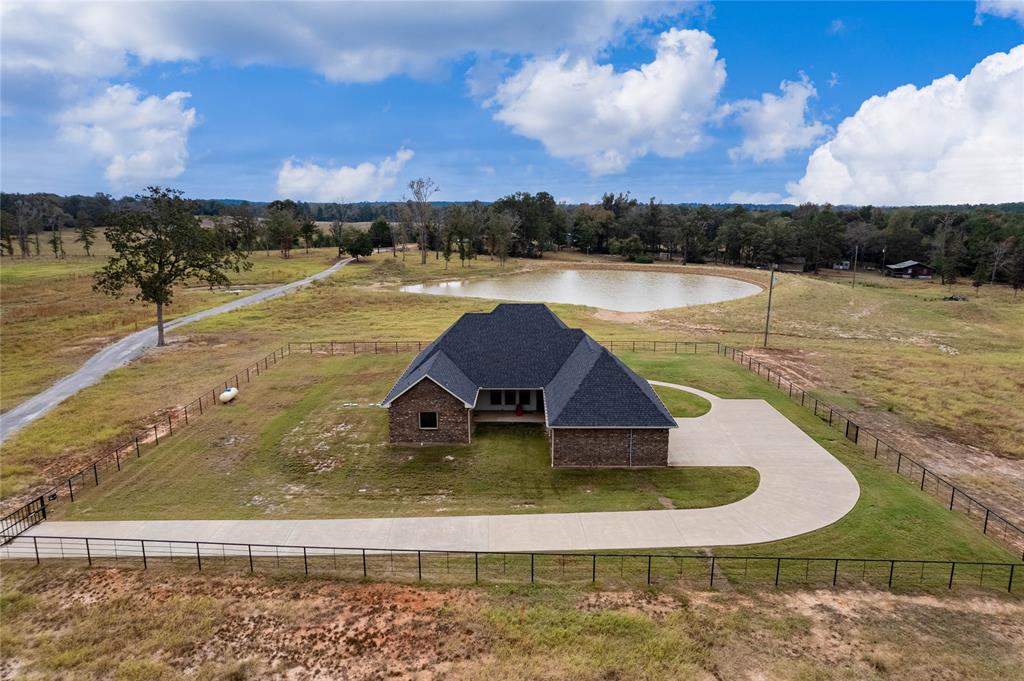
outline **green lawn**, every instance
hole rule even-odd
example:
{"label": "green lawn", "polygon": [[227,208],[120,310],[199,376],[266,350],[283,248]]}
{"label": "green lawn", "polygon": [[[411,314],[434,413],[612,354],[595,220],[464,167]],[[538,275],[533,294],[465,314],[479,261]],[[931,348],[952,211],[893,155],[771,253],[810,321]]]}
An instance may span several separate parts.
{"label": "green lawn", "polygon": [[[375,405],[410,359],[408,355],[317,358],[295,354],[247,387],[236,404],[215,410],[106,481],[62,509],[61,518],[74,519],[361,517],[589,511],[705,507],[729,503],[754,492],[758,475],[751,469],[730,467],[634,470],[557,470],[550,468],[550,453],[541,425],[479,425],[472,446],[388,447],[386,411]],[[692,402],[682,401],[684,409],[694,411]]]}
{"label": "green lawn", "polygon": [[[657,386],[653,386],[654,390],[673,416],[678,417],[698,417],[710,411],[711,405],[709,401],[697,395],[679,390]],[[657,380],[651,375],[652,379]]]}
{"label": "green lawn", "polygon": [[[295,354],[246,388],[236,404],[216,409],[148,454],[62,508],[57,516],[68,519],[349,517],[585,511],[700,507],[727,503],[749,494],[756,486],[756,472],[742,467],[652,470],[553,470],[541,427],[496,425],[478,428],[476,442],[471,446],[395,447],[386,446],[386,412],[375,405],[408,361],[410,355],[361,355],[343,358],[312,357]],[[810,534],[765,545],[716,549],[717,554],[862,556],[1006,561],[1013,558],[967,522],[872,460],[837,432],[736,363],[714,355],[649,355],[623,354],[624,360],[646,377],[689,385],[727,397],[765,399],[848,466],[861,484],[861,497],[853,511],[837,523]],[[670,404],[674,413],[701,405]]]}

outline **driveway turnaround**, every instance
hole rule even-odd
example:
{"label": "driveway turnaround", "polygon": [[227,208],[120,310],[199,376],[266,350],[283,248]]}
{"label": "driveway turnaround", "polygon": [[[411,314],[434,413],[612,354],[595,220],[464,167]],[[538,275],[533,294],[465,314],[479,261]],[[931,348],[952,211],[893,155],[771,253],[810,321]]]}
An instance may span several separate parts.
{"label": "driveway turnaround", "polygon": [[[146,350],[156,346],[158,329],[154,326],[137,332],[111,344],[88,359],[81,368],[59,380],[47,389],[0,415],[0,444],[21,428],[42,416],[59,404],[79,391],[96,383],[106,374],[138,357]],[[165,324],[165,330],[169,331],[196,321],[235,310],[283,295],[330,275],[352,260],[348,259],[338,262],[330,267],[307,278],[257,292],[213,308],[177,318]]]}
{"label": "driveway turnaround", "polygon": [[[502,552],[525,551],[586,551],[734,545],[768,542],[809,532],[836,522],[852,509],[860,495],[857,480],[843,464],[763,400],[724,399],[682,386],[652,381],[656,385],[697,393],[712,402],[712,409],[702,417],[678,419],[680,427],[670,432],[670,464],[674,466],[747,466],[755,468],[761,477],[755,493],[735,503],[711,508],[649,511],[321,520],[48,521],[34,527],[11,546],[9,555],[21,554],[16,545],[31,542],[30,536],[82,537],[352,548]],[[146,549],[154,556],[165,550],[148,542]],[[209,545],[200,550],[220,556],[221,548]],[[102,543],[93,545],[94,556],[105,550]]]}

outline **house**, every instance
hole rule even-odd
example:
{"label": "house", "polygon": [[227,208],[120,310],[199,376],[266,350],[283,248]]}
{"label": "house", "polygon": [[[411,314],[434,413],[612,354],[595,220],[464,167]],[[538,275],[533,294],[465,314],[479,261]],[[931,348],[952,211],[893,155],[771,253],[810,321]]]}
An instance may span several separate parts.
{"label": "house", "polygon": [[552,466],[667,466],[669,429],[678,425],[648,383],[580,329],[569,328],[543,304],[500,304],[490,313],[466,313],[415,358],[380,404],[389,410],[389,440],[394,444],[471,443],[476,422],[536,423],[545,425],[550,448]]}
{"label": "house", "polygon": [[918,279],[932,279],[933,268],[929,266],[913,260],[908,260],[890,265],[886,265],[884,271],[885,276]]}

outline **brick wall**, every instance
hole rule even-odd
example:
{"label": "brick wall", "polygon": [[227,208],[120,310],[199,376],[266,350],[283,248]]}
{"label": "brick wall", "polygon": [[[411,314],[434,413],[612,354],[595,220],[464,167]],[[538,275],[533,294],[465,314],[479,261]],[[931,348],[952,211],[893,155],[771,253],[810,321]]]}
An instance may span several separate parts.
{"label": "brick wall", "polygon": [[[630,466],[639,467],[668,466],[668,429],[563,429],[555,428],[550,430],[552,443],[552,466],[557,467],[619,467]],[[632,457],[630,453],[630,437],[632,433]]]}
{"label": "brick wall", "polygon": [[[426,378],[394,400],[389,407],[389,442],[394,443],[468,443],[470,439],[470,426],[469,411],[462,402],[430,380]],[[419,412],[437,411],[438,417],[438,428],[432,430],[419,428]]]}

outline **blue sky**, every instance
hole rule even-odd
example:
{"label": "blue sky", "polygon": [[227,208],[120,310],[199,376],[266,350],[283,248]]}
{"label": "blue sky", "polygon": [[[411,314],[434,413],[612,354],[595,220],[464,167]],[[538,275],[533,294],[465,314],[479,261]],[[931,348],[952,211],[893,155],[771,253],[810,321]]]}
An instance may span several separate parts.
{"label": "blue sky", "polygon": [[[878,204],[1024,200],[1024,48],[1024,2],[770,3],[660,4],[656,3],[292,4],[147,3],[133,6],[30,4],[3,5],[2,190],[132,194],[151,182],[175,186],[196,197],[329,200],[399,199],[409,178],[431,175],[441,187],[440,200],[492,199],[509,192],[547,190],[566,202],[590,201],[610,190],[669,201],[804,200]],[[869,113],[857,111],[874,96],[880,97]],[[932,89],[931,82],[950,74],[955,77]]]}

